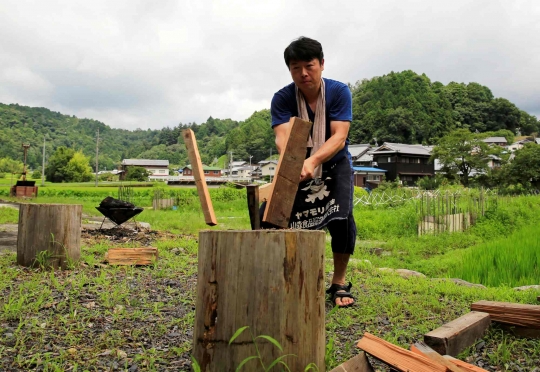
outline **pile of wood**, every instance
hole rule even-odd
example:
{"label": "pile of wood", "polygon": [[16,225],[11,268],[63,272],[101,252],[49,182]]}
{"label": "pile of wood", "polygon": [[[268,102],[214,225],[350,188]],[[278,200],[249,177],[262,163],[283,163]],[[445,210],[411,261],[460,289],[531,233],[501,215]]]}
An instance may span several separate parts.
{"label": "pile of wood", "polygon": [[472,345],[485,334],[492,321],[511,328],[517,336],[540,337],[540,306],[534,305],[487,301],[479,301],[471,305],[471,312],[424,335],[424,342],[418,342],[410,346],[410,351],[392,344],[369,333],[365,333],[357,345],[363,351],[352,359],[335,368],[332,372],[372,372],[373,368],[366,357],[366,353],[390,366],[393,370],[415,372],[467,372],[478,372],[486,370],[454,358],[458,354],[468,347]]}

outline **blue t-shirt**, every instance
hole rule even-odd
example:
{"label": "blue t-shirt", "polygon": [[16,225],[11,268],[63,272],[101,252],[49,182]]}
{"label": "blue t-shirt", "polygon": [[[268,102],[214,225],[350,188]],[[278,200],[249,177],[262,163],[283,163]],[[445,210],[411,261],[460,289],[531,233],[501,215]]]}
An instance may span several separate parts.
{"label": "blue t-shirt", "polygon": [[[352,99],[350,90],[346,84],[334,80],[323,78],[325,83],[326,113],[326,141],[331,136],[330,125],[330,121],[352,121]],[[271,104],[272,127],[288,122],[292,116],[299,117],[297,106],[295,90],[295,84],[291,83],[274,94]],[[332,164],[340,160],[344,157],[348,155],[348,148],[349,140],[347,139],[344,148],[341,150],[331,159],[327,163]],[[306,101],[306,103],[309,119],[313,123],[315,119],[315,115]]]}

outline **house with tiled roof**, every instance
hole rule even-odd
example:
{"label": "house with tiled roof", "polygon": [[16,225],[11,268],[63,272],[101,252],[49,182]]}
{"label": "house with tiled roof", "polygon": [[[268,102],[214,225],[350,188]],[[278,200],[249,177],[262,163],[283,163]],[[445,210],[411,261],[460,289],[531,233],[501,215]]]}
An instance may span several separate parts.
{"label": "house with tiled roof", "polygon": [[373,157],[373,166],[380,169],[386,170],[386,180],[393,181],[398,177],[404,185],[413,186],[420,178],[433,176],[435,172],[434,164],[430,161],[432,146],[402,144],[386,142],[370,152]]}
{"label": "house with tiled roof", "polygon": [[[222,168],[216,167],[207,166],[203,164],[203,168],[204,174],[207,177],[220,177],[222,176],[221,169]],[[185,176],[193,176],[193,170],[191,165],[186,165],[182,170],[182,175]]]}

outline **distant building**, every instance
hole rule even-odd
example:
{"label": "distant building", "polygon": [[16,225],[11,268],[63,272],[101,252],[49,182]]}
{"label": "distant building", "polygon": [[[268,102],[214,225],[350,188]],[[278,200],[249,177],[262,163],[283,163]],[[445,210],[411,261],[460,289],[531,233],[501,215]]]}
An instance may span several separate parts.
{"label": "distant building", "polygon": [[352,158],[353,166],[372,166],[373,157],[369,152],[372,148],[370,144],[357,144],[355,145],[349,145],[348,148]]}
{"label": "distant building", "polygon": [[262,161],[258,163],[262,177],[267,176],[271,176],[273,177],[277,168],[278,161],[276,160],[272,160],[268,161]]}
{"label": "distant building", "polygon": [[354,176],[354,186],[361,187],[367,187],[373,189],[377,187],[384,178],[387,171],[379,168],[369,167],[361,167],[353,166]]}
{"label": "distant building", "polygon": [[[204,165],[203,164],[203,169],[205,177],[220,177],[222,176],[221,169],[217,167],[212,167]],[[182,170],[182,175],[185,176],[193,176],[193,172],[192,167],[191,165],[186,165]]]}
{"label": "distant building", "polygon": [[503,146],[503,147],[508,145],[508,143],[505,137],[489,137],[482,140],[482,141],[488,144],[498,145],[499,146]]}
{"label": "distant building", "polygon": [[135,166],[142,167],[146,169],[150,173],[150,177],[162,177],[164,178],[169,176],[169,160],[140,159],[124,159],[121,164],[122,172],[119,179],[124,180],[128,169]]}
{"label": "distant building", "polygon": [[433,176],[435,172],[434,165],[430,161],[432,147],[430,146],[389,143],[385,143],[370,152],[373,157],[373,165],[378,168],[386,170],[386,180],[393,181],[398,177],[404,185],[413,186],[420,178]]}

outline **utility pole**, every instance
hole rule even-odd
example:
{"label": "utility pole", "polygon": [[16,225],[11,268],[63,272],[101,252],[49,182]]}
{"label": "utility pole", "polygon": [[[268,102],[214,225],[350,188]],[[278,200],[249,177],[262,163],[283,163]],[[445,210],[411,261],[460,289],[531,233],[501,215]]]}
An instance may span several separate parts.
{"label": "utility pole", "polygon": [[44,171],[45,167],[45,134],[44,136],[43,144],[42,159],[42,174],[41,185],[43,188],[45,180],[45,175]]}
{"label": "utility pole", "polygon": [[232,154],[233,156],[233,151],[228,152],[230,153],[229,171],[229,178],[232,178],[232,166],[233,158]]}
{"label": "utility pole", "polygon": [[99,146],[99,129],[98,127],[97,132],[96,148],[95,171],[95,187],[98,187],[98,164]]}
{"label": "utility pole", "polygon": [[[272,173],[270,170],[270,183],[272,183]],[[270,148],[270,162],[271,160],[272,152],[272,148]]]}

